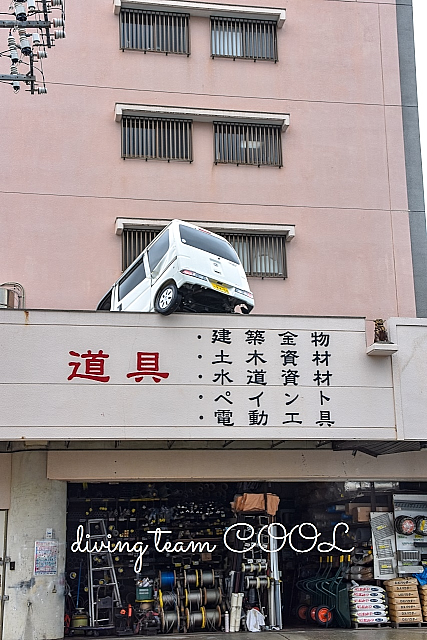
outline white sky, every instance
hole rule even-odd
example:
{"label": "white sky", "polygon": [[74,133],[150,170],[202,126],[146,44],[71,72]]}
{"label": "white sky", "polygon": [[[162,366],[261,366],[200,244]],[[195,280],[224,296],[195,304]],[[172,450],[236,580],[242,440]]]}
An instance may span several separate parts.
{"label": "white sky", "polygon": [[417,74],[418,93],[419,113],[420,123],[421,145],[423,158],[424,178],[424,190],[426,193],[427,179],[427,41],[425,29],[427,22],[427,0],[413,0],[414,27]]}

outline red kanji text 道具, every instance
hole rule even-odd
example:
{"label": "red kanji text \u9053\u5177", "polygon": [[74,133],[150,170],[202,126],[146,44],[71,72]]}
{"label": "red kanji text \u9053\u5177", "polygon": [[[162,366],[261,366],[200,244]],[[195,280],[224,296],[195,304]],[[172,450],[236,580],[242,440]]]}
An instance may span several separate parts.
{"label": "red kanji text \u9053\u5177", "polygon": [[77,373],[83,362],[69,362],[68,364],[74,368],[67,380],[71,380],[74,378],[79,378],[93,380],[105,383],[110,380],[110,376],[104,375],[105,358],[109,358],[109,354],[104,353],[101,348],[96,354],[89,350],[81,355],[74,351],[70,351],[69,354],[75,357],[84,359],[85,368],[84,369],[85,373]]}
{"label": "red kanji text \u9053\u5177", "polygon": [[137,366],[136,364],[137,371],[126,374],[128,378],[135,378],[135,382],[141,382],[145,376],[151,376],[155,383],[159,383],[162,379],[166,379],[169,377],[169,373],[159,371],[159,352],[137,352]]}

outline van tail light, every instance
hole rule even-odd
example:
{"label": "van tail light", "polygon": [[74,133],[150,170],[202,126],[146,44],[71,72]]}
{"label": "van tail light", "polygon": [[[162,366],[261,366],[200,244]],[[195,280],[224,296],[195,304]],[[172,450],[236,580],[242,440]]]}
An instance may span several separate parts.
{"label": "van tail light", "polygon": [[254,297],[252,293],[252,292],[239,289],[240,288],[235,288],[235,292],[253,299]]}
{"label": "van tail light", "polygon": [[184,269],[180,271],[182,274],[197,278],[203,280],[207,281],[208,279],[207,277],[203,275],[188,269]]}

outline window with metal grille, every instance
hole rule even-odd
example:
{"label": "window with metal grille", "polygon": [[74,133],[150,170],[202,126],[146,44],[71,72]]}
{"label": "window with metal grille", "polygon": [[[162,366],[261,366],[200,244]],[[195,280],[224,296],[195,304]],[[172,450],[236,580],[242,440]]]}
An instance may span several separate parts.
{"label": "window with metal grille", "polygon": [[135,158],[187,161],[192,162],[192,120],[154,118],[146,117],[122,116],[122,158]]}
{"label": "window with metal grille", "polygon": [[282,167],[281,125],[225,123],[214,122],[214,160],[215,164],[221,163],[246,164],[259,166],[266,165]]}
{"label": "window with metal grille", "polygon": [[271,21],[237,18],[211,17],[211,57],[243,58],[257,60],[268,60],[276,62],[278,58],[277,51],[277,27],[276,22]]}
{"label": "window with metal grille", "polygon": [[[279,234],[259,234],[229,233],[214,231],[219,235],[225,238],[233,247],[237,253],[248,276],[271,278],[287,278],[286,263],[286,236]],[[122,270],[124,271],[135,259],[152,241],[162,229],[124,229],[122,235]]]}
{"label": "window with metal grille", "polygon": [[166,53],[185,54],[190,55],[189,36],[189,14],[174,13],[128,9],[120,9],[120,46],[122,50],[126,49]]}

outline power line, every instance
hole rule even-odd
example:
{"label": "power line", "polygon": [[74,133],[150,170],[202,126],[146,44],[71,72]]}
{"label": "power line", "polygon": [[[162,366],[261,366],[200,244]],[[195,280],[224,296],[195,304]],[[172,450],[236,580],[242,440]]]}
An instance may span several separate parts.
{"label": "power line", "polygon": [[0,190],[2,194],[31,196],[52,197],[64,198],[87,199],[123,201],[150,202],[185,204],[231,206],[239,206],[246,207],[251,206],[272,208],[273,207],[303,209],[330,210],[349,211],[384,212],[401,211],[401,209],[391,209],[375,207],[371,208],[366,208],[358,206],[330,206],[297,204],[273,203],[239,202],[205,201],[199,200],[180,200],[163,198],[152,198],[121,196],[99,196],[91,194],[67,194],[36,192],[28,191],[28,192],[9,190]]}
{"label": "power line", "polygon": [[103,85],[93,85],[82,83],[73,83],[49,81],[45,84],[60,86],[66,86],[82,88],[137,92],[155,94],[177,95],[184,96],[216,97],[233,98],[255,100],[264,100],[284,102],[310,103],[348,105],[360,106],[401,107],[402,104],[374,102],[357,102],[334,100],[318,100],[298,98],[284,98],[269,96],[253,96],[234,94],[218,94],[194,92],[187,92],[168,90],[155,89],[151,88],[147,89],[140,88]]}

